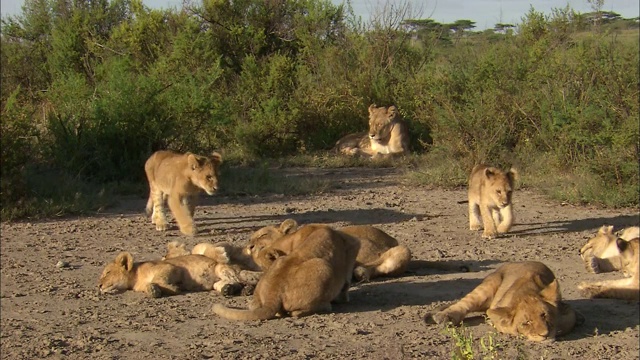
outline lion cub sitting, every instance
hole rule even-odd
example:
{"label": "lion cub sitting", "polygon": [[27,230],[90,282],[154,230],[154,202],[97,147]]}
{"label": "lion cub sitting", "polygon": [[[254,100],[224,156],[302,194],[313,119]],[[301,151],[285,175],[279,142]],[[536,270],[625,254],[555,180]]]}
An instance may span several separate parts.
{"label": "lion cub sitting", "polygon": [[382,107],[378,107],[374,104],[371,104],[368,109],[369,113],[369,131],[360,133],[349,134],[337,141],[333,150],[348,155],[361,155],[374,158],[387,157],[391,155],[397,155],[409,152],[409,138],[408,127],[401,117],[396,106]]}
{"label": "lion cub sitting", "polygon": [[472,170],[469,180],[468,198],[470,229],[475,231],[484,228],[482,238],[496,238],[498,234],[508,232],[513,224],[514,220],[512,201],[512,197],[514,182],[517,176],[517,172],[512,168],[506,173],[499,169],[485,165],[476,165]]}
{"label": "lion cub sitting", "polygon": [[[605,226],[601,227],[595,237],[591,238],[580,250],[580,255],[588,271],[595,273],[609,272],[622,270],[622,260],[620,256],[620,251],[617,244],[617,238],[613,232],[613,226]],[[622,231],[620,238],[627,241],[640,237],[640,227],[629,227]]]}
{"label": "lion cub sitting", "polygon": [[612,263],[620,266],[619,270],[622,270],[627,278],[615,280],[608,280],[590,283],[586,282],[579,284],[578,288],[590,297],[609,298],[614,298],[634,300],[640,299],[640,284],[639,267],[640,251],[639,246],[640,242],[640,238],[637,237],[628,241],[621,238],[616,239],[615,241],[619,255],[613,258],[620,259]]}
{"label": "lion cub sitting", "polygon": [[[214,303],[213,312],[225,318],[235,320],[264,320],[288,313],[295,317],[299,317],[321,312],[331,311],[331,302],[335,300],[347,301],[351,276],[359,246],[357,241],[349,236],[335,231],[325,226],[309,226],[309,232],[303,227],[299,232],[307,234],[289,254],[277,257],[270,265],[258,283],[248,310],[233,309]],[[261,251],[269,251],[274,249],[266,248]]]}
{"label": "lion cub sitting", "polygon": [[193,222],[193,217],[197,199],[200,191],[204,191],[209,195],[213,195],[218,187],[218,179],[219,167],[222,162],[222,156],[215,151],[210,157],[201,156],[190,153],[181,154],[170,151],[157,151],[145,162],[145,170],[150,189],[150,193],[146,208],[147,215],[151,215],[151,220],[159,231],[167,231],[168,225],[165,213],[164,203],[167,198],[168,205],[175,218],[181,232],[186,235],[194,235],[198,232]]}
{"label": "lion cub sitting", "polygon": [[495,328],[500,332],[513,335],[522,335],[533,341],[553,340],[557,336],[566,334],[573,329],[577,320],[576,312],[568,305],[562,302],[558,282],[551,270],[541,262],[528,261],[524,262],[508,263],[501,266],[494,272],[486,277],[479,286],[459,301],[441,311],[427,315],[426,320],[430,317],[438,324],[450,322],[457,326],[469,312],[485,311]]}
{"label": "lion cub sitting", "polygon": [[225,295],[231,295],[237,288],[236,284],[240,282],[234,269],[226,264],[220,264],[210,258],[200,255],[186,255],[160,261],[134,262],[133,256],[127,252],[121,252],[112,263],[107,264],[100,278],[100,292],[112,294],[132,290],[146,293],[150,297],[157,298],[163,295],[177,295],[181,290],[192,291],[204,291],[215,290],[221,292]]}
{"label": "lion cub sitting", "polygon": [[[354,276],[357,281],[365,281],[382,276],[397,276],[405,272],[411,258],[411,252],[406,246],[398,244],[397,240],[383,231],[372,226],[364,225],[342,227],[336,230],[353,237],[361,244],[357,255]],[[280,250],[284,253],[289,253],[292,246],[296,245],[296,239],[303,238],[303,234],[284,238],[288,243],[283,243],[280,239],[289,234],[294,234],[298,229],[298,223],[292,219],[287,219],[278,226],[267,226],[258,230],[251,236],[250,241],[246,248],[246,254],[252,254],[256,263],[263,266],[270,261],[268,253],[257,259],[258,251],[267,246],[271,246]]]}

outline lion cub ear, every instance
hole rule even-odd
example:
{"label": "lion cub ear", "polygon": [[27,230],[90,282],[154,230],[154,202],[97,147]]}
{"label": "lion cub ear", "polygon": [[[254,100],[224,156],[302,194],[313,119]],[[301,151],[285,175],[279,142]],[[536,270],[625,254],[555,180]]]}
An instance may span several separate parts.
{"label": "lion cub ear", "polygon": [[298,226],[298,223],[293,219],[287,219],[283,221],[279,227],[279,231],[283,234],[288,234],[292,233],[297,230]]}
{"label": "lion cub ear", "polygon": [[629,242],[621,238],[617,238],[616,240],[616,244],[618,248],[621,253],[625,251],[628,247],[629,246]]}
{"label": "lion cub ear", "polygon": [[193,170],[195,170],[200,167],[200,165],[199,160],[197,156],[191,153],[186,153],[189,155],[187,156],[188,166]]}
{"label": "lion cub ear", "polygon": [[117,265],[122,266],[125,270],[130,271],[133,267],[133,259],[132,255],[128,252],[122,252],[116,257],[115,262]]}
{"label": "lion cub ear", "polygon": [[488,167],[484,170],[484,174],[487,179],[491,179],[495,174],[494,169],[490,167]]}
{"label": "lion cub ear", "polygon": [[516,168],[511,167],[509,171],[507,172],[507,176],[511,182],[514,182],[519,179],[519,174]]}
{"label": "lion cub ear", "polygon": [[215,164],[220,165],[222,164],[223,160],[222,155],[218,152],[213,152],[210,157],[212,162]]}
{"label": "lion cub ear", "polygon": [[499,307],[501,308],[489,309],[486,311],[487,315],[497,329],[507,329],[512,327],[515,316],[513,309],[505,307]]}
{"label": "lion cub ear", "polygon": [[556,304],[561,300],[560,295],[559,283],[555,278],[550,284],[540,291],[540,295],[545,301],[549,303]]}

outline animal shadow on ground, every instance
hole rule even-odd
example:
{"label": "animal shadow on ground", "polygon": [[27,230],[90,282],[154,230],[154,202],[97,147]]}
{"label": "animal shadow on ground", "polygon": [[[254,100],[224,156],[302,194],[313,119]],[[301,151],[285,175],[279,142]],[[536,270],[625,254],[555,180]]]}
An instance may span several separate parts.
{"label": "animal shadow on ground", "polygon": [[406,274],[418,276],[428,275],[436,273],[469,272],[477,272],[495,269],[493,265],[502,263],[502,261],[494,260],[484,260],[480,261],[466,260],[425,260],[413,259],[409,264]]}
{"label": "animal shadow on ground", "polygon": [[591,230],[595,230],[603,225],[613,225],[616,230],[626,227],[633,226],[638,226],[640,222],[640,215],[622,215],[624,216],[593,218],[570,220],[562,220],[539,223],[522,223],[517,225],[526,228],[508,232],[509,234],[518,235],[551,234],[555,233],[576,232]]}
{"label": "animal shadow on ground", "polygon": [[428,305],[435,302],[452,301],[459,299],[478,285],[483,279],[468,279],[440,280],[436,282],[424,282],[404,281],[400,278],[395,281],[362,283],[351,288],[349,292],[350,301],[345,304],[335,304],[333,309],[337,312],[364,312],[377,310],[388,311],[401,306]]}
{"label": "animal shadow on ground", "polygon": [[640,309],[638,301],[630,301],[615,299],[577,299],[564,301],[585,317],[585,321],[582,325],[576,326],[573,331],[560,339],[565,340],[573,340],[601,335],[605,335],[617,331],[623,331],[629,328],[636,328],[639,324]]}

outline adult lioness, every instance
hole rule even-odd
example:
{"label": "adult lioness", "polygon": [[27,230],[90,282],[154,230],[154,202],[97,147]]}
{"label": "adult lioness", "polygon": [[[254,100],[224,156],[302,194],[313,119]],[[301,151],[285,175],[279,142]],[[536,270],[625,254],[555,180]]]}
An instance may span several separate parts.
{"label": "adult lioness", "polygon": [[494,272],[486,277],[479,286],[459,301],[441,311],[427,315],[426,320],[432,319],[437,323],[451,322],[455,325],[459,324],[469,312],[485,311],[494,326],[499,332],[515,335],[522,335],[533,341],[551,340],[572,330],[577,320],[577,314],[570,306],[562,302],[559,285],[552,271],[542,263],[532,261],[524,262],[508,263],[501,266]]}
{"label": "adult lioness", "polygon": [[[257,320],[270,319],[288,313],[295,317],[306,316],[314,313],[331,311],[331,300],[348,300],[348,290],[359,245],[356,240],[347,235],[333,230],[325,226],[315,226],[308,234],[288,255],[278,257],[265,272],[256,287],[249,310],[232,309],[219,304],[213,304],[213,312],[228,319],[239,320]],[[304,228],[299,231],[304,232]]]}
{"label": "adult lioness", "polygon": [[[604,225],[598,231],[595,237],[591,238],[580,250],[580,255],[588,271],[595,273],[617,271],[622,269],[622,261],[620,257],[620,253],[616,240],[618,239],[613,232],[613,226]],[[630,227],[623,230],[619,238],[628,241],[635,238],[640,237],[640,227]]]}
{"label": "adult lioness", "polygon": [[630,299],[637,300],[640,298],[640,284],[639,267],[640,251],[639,246],[640,242],[640,238],[632,239],[628,241],[618,237],[616,244],[618,248],[621,269],[628,278],[613,280],[608,280],[590,283],[586,282],[579,284],[578,288],[589,297]]}
{"label": "adult lioness", "polygon": [[187,235],[194,235],[198,232],[193,222],[193,216],[199,191],[203,191],[212,196],[218,187],[218,180],[219,166],[222,162],[222,156],[215,151],[210,157],[201,156],[190,153],[181,154],[170,151],[157,151],[145,162],[145,170],[150,189],[150,193],[146,208],[147,215],[151,215],[151,220],[159,231],[167,231],[168,225],[164,208],[164,201],[168,199],[168,205],[175,218],[181,232]]}
{"label": "adult lioness", "polygon": [[[360,249],[357,255],[354,276],[358,281],[365,281],[382,276],[397,276],[405,272],[411,258],[411,252],[406,246],[398,244],[397,240],[383,231],[372,226],[364,225],[342,227],[336,230],[354,237],[360,244]],[[267,226],[258,230],[252,234],[250,241],[246,248],[246,253],[254,256],[254,261],[263,267],[266,259],[267,263],[269,259],[255,257],[263,247],[270,246],[274,247],[285,253],[291,252],[292,247],[297,246],[297,241],[304,238],[303,234],[284,238],[285,235],[294,233],[299,229],[296,220],[288,219],[278,226]],[[283,238],[286,243],[279,239]]]}
{"label": "adult lioness", "polygon": [[100,292],[105,293],[119,293],[131,289],[135,291],[143,292],[152,297],[156,298],[165,295],[177,295],[181,290],[192,291],[201,291],[216,290],[228,295],[240,289],[236,284],[240,283],[235,270],[226,264],[219,264],[213,260],[201,255],[186,255],[160,261],[134,262],[133,256],[127,252],[121,252],[112,263],[107,264],[100,278]]}
{"label": "adult lioness", "polygon": [[476,231],[484,227],[482,238],[494,238],[500,233],[505,233],[509,231],[514,221],[512,202],[513,184],[518,173],[513,168],[506,172],[496,168],[481,164],[476,166],[472,169],[469,181],[468,198],[470,229]]}
{"label": "adult lioness", "polygon": [[341,153],[349,155],[362,155],[377,158],[406,153],[409,151],[409,136],[407,124],[402,120],[397,108],[395,106],[383,107],[378,107],[374,104],[369,106],[369,132],[356,133],[347,135],[337,141],[334,150]]}

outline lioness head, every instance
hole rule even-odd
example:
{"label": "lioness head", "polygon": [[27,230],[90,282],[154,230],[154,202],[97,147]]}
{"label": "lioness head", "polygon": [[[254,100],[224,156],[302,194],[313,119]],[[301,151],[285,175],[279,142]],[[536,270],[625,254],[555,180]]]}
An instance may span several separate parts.
{"label": "lioness head", "polygon": [[389,126],[394,120],[399,119],[400,115],[396,107],[395,106],[383,107],[378,107],[374,104],[371,104],[369,108],[369,135],[370,139],[378,141],[387,138],[390,134],[391,130],[391,126]]}
{"label": "lioness head", "polygon": [[100,278],[100,293],[107,293],[111,294],[123,292],[130,288],[130,285],[132,277],[132,271],[134,263],[132,255],[127,252],[122,252],[115,258],[114,262],[107,264]]}
{"label": "lioness head", "polygon": [[497,206],[501,207],[505,207],[511,204],[511,199],[513,191],[513,184],[517,174],[513,168],[506,173],[496,168],[489,167],[484,170],[485,182],[485,189],[486,193]]}
{"label": "lioness head", "polygon": [[555,280],[537,294],[530,294],[524,295],[515,302],[515,306],[492,309],[487,310],[487,314],[496,327],[502,332],[521,335],[532,341],[555,340],[557,329],[559,294],[559,288],[557,280]]}
{"label": "lioness head", "polygon": [[219,167],[222,162],[222,156],[218,152],[214,152],[210,157],[201,156],[190,153],[188,155],[188,164],[190,172],[191,172],[190,177],[194,185],[205,191],[209,195],[213,195],[218,188],[218,183]]}
{"label": "lioness head", "polygon": [[278,227],[274,226],[267,226],[260,229],[253,233],[248,244],[243,251],[245,255],[252,256],[257,263],[256,257],[261,250],[270,245],[276,240],[286,235],[294,232],[297,230],[298,226],[297,222],[292,219],[285,219]]}

